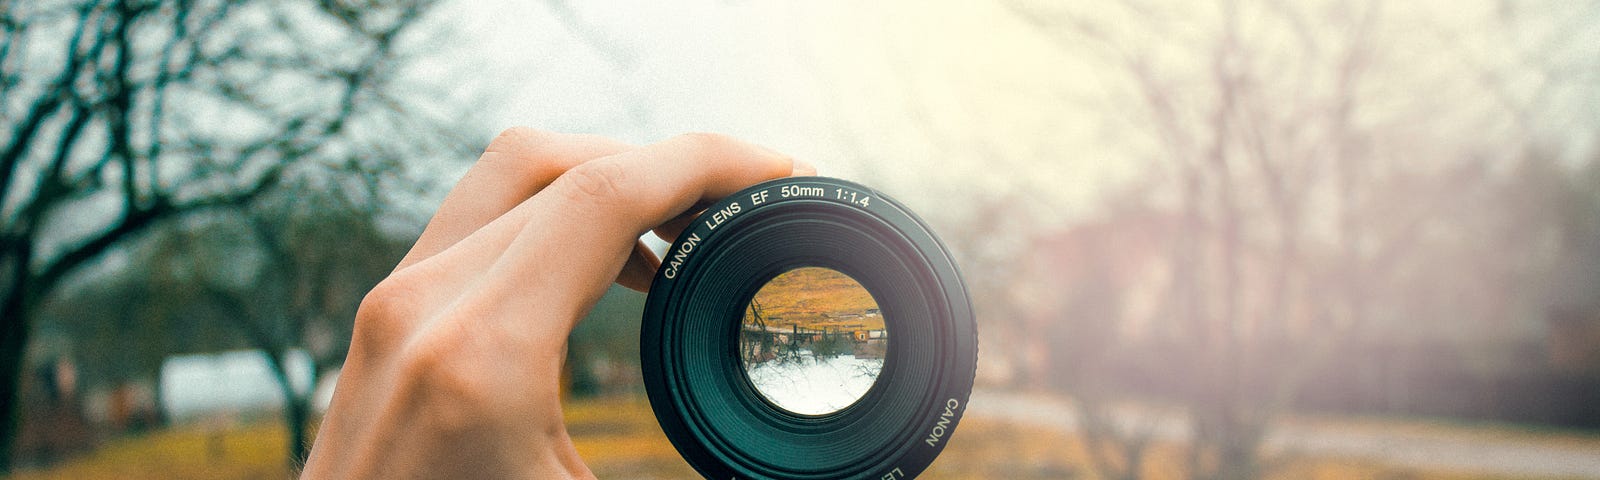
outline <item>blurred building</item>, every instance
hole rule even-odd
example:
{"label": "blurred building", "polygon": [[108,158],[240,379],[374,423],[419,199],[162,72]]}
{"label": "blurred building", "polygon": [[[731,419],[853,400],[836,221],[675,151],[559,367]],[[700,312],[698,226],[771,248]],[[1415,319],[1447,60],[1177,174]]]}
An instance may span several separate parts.
{"label": "blurred building", "polygon": [[1547,359],[1551,367],[1557,371],[1569,374],[1582,375],[1600,375],[1600,308],[1589,309],[1571,307],[1553,310],[1548,318],[1546,339],[1547,345]]}
{"label": "blurred building", "polygon": [[[1489,280],[1451,276],[1448,272],[1395,273],[1368,286],[1366,321],[1343,331],[1331,325],[1328,312],[1342,308],[1332,282],[1315,274],[1340,271],[1335,254],[1307,253],[1300,286],[1306,293],[1288,296],[1287,304],[1275,305],[1275,257],[1241,246],[1237,274],[1239,292],[1236,318],[1224,322],[1213,284],[1202,292],[1199,319],[1183,316],[1186,298],[1177,274],[1183,216],[1157,210],[1132,208],[1039,237],[1033,248],[1031,270],[1019,285],[1025,315],[1006,350],[997,354],[1020,369],[1025,384],[1069,391],[1087,388],[1153,398],[1172,398],[1194,389],[1192,365],[1200,348],[1222,348],[1226,328],[1249,354],[1240,374],[1268,379],[1291,369],[1304,369],[1291,404],[1300,410],[1457,417],[1600,428],[1600,348],[1600,308],[1542,308]],[[1220,244],[1187,245],[1206,282],[1218,282]]]}
{"label": "blurred building", "polygon": [[[265,414],[275,414],[283,408],[285,397],[280,380],[272,368],[265,352],[258,350],[240,350],[224,352],[170,356],[163,362],[160,373],[159,387],[160,409],[174,423],[218,418],[227,419]],[[311,388],[312,364],[308,352],[296,348],[287,357],[286,368],[290,386],[301,396]],[[331,383],[324,381],[317,388],[328,389],[329,393],[318,392],[316,408],[320,411],[326,407],[324,399],[331,398]]]}

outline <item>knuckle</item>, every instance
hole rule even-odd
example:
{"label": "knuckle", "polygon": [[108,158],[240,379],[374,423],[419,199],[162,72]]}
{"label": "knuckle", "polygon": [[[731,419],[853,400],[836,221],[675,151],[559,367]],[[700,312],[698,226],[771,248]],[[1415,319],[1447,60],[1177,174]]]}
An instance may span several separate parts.
{"label": "knuckle", "polygon": [[415,283],[404,277],[397,274],[383,280],[363,297],[357,309],[355,328],[352,334],[352,342],[367,347],[364,351],[373,352],[381,352],[386,351],[397,342],[404,333],[405,325],[421,314],[420,296]]}
{"label": "knuckle", "polygon": [[534,145],[538,145],[548,132],[524,126],[514,126],[501,131],[489,144],[487,151],[507,153],[520,151]]}
{"label": "knuckle", "polygon": [[404,377],[418,382],[429,389],[449,393],[469,390],[466,387],[469,383],[464,374],[453,368],[451,353],[461,347],[450,335],[440,335],[431,332],[410,340],[401,354],[400,369]]}
{"label": "knuckle", "polygon": [[527,127],[518,126],[505,129],[491,141],[479,160],[479,164],[487,164],[490,168],[505,169],[522,174],[537,174],[544,164],[548,163],[544,157],[549,156],[544,152],[550,142],[551,133]]}
{"label": "knuckle", "polygon": [[566,182],[570,188],[566,189],[573,201],[586,202],[612,203],[622,199],[627,191],[626,185],[629,181],[629,173],[623,166],[613,162],[589,162],[570,169],[557,180]]}
{"label": "knuckle", "polygon": [[488,404],[492,394],[486,371],[470,366],[471,339],[465,337],[461,328],[434,328],[408,342],[401,354],[398,365],[399,378],[406,386],[408,396],[428,404],[436,419],[446,426],[464,427],[472,423],[477,416],[471,412],[482,412]]}
{"label": "knuckle", "polygon": [[385,317],[403,313],[407,310],[410,304],[409,299],[414,298],[413,287],[410,282],[398,275],[393,275],[376,284],[363,298],[358,309],[358,314],[362,314]]}

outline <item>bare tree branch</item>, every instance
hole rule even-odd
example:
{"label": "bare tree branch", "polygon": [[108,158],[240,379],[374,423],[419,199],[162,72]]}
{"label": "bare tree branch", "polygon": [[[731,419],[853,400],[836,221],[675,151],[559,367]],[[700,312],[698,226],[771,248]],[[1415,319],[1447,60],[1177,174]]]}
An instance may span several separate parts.
{"label": "bare tree branch", "polygon": [[[102,15],[94,15],[93,3],[80,8],[79,18],[65,52],[65,65],[46,89],[45,93],[37,98],[21,121],[15,124],[9,142],[0,153],[0,205],[4,204],[11,190],[14,173],[36,137],[40,127],[57,112],[60,105],[73,95],[75,82],[85,61],[97,57],[107,42],[106,36],[97,34],[90,48],[83,55],[79,52],[84,35],[88,31],[92,19],[99,18],[102,26],[106,17]],[[102,30],[98,25],[95,32]]]}

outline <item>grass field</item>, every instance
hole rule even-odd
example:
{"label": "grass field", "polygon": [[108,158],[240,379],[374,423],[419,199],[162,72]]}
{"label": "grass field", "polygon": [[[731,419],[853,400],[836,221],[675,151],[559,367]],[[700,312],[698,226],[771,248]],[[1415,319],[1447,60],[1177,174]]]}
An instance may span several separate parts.
{"label": "grass field", "polygon": [[776,277],[758,291],[754,299],[761,304],[769,327],[787,328],[792,325],[814,329],[855,330],[880,330],[884,328],[882,316],[865,316],[843,320],[836,318],[841,314],[859,314],[879,307],[870,293],[852,278],[834,270],[817,267],[805,267],[788,271]]}
{"label": "grass field", "polygon": [[[287,479],[290,469],[283,463],[283,428],[273,422],[247,424],[227,431],[187,426],[109,442],[93,453],[45,470],[21,472],[12,479],[105,479],[128,480],[161,479]],[[1041,428],[972,418],[964,421],[945,452],[921,478],[1094,479],[1085,466],[1083,449],[1073,436]],[[620,397],[569,402],[566,408],[568,427],[580,453],[599,478],[699,478],[662,435],[643,397]],[[1282,458],[1269,478],[1290,479],[1384,479],[1451,480],[1520,478],[1476,475],[1467,472],[1421,471],[1337,458]],[[1181,451],[1173,445],[1158,445],[1148,467],[1149,478],[1176,478]],[[1545,437],[1537,432],[1508,432],[1533,439]],[[1451,428],[1425,425],[1401,428]],[[1499,435],[1491,431],[1478,431],[1477,435]]]}

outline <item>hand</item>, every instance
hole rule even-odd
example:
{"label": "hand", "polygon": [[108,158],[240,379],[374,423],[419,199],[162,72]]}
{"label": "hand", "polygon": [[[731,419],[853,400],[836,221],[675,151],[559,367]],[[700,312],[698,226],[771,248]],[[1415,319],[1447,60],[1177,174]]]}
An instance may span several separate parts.
{"label": "hand", "polygon": [[568,334],[614,281],[644,291],[660,262],[637,239],[649,229],[670,241],[689,224],[695,207],[764,180],[815,171],[776,152],[716,134],[693,134],[638,148],[601,137],[551,133],[515,127],[499,135],[446,198],[415,245],[394,271],[365,297],[358,311],[347,361],[304,471],[304,478],[590,478],[564,427],[559,396],[559,378]]}

